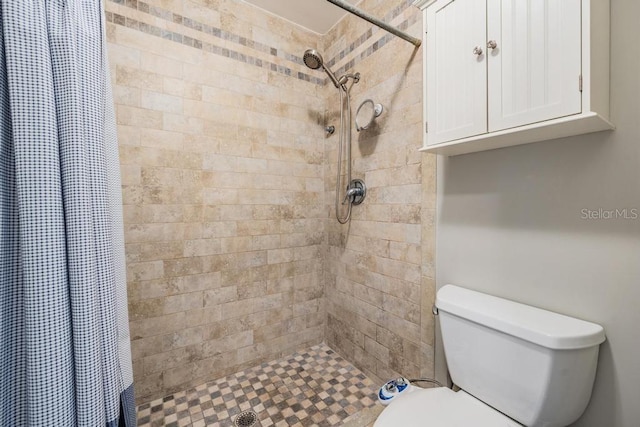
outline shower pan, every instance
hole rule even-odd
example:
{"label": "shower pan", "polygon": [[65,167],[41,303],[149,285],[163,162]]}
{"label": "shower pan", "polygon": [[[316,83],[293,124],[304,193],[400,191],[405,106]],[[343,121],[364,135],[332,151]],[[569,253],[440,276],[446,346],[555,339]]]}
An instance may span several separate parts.
{"label": "shower pan", "polygon": [[[351,216],[352,206],[362,203],[366,195],[366,185],[361,179],[352,179],[351,142],[351,116],[350,93],[352,87],[360,81],[360,73],[347,73],[338,78],[324,62],[320,53],[313,49],[309,49],[304,52],[303,59],[306,66],[315,70],[322,68],[326,73],[333,84],[340,92],[340,127],[337,166],[337,174],[335,204],[336,218],[342,224],[348,223]],[[346,173],[342,174],[343,155],[346,163]],[[345,214],[341,214],[340,205],[347,205]],[[341,188],[345,188],[344,197],[341,202]],[[345,174],[346,179],[342,181]]]}

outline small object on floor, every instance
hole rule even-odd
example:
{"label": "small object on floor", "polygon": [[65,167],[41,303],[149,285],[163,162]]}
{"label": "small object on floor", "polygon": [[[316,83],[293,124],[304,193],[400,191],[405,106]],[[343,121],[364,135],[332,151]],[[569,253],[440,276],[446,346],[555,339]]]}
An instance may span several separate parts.
{"label": "small object on floor", "polygon": [[412,387],[408,379],[403,377],[399,377],[399,378],[391,380],[386,383],[380,389],[378,393],[378,399],[381,404],[387,405],[400,396],[410,391]]}

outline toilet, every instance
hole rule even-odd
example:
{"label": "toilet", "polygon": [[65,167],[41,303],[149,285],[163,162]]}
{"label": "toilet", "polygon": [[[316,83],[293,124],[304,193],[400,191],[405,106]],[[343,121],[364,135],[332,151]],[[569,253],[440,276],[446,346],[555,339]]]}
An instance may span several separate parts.
{"label": "toilet", "polygon": [[382,412],[373,427],[539,427],[558,427],[570,425],[580,417],[589,403],[597,366],[599,346],[605,339],[604,329],[596,324],[452,285],[446,285],[437,292],[436,302],[447,364],[452,381],[460,390],[454,391],[445,387],[426,389],[417,388],[391,402]]}

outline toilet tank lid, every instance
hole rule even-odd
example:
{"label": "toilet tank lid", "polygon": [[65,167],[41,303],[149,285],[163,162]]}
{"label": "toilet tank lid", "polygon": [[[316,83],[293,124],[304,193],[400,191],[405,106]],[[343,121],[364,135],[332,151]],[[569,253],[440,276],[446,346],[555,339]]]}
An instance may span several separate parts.
{"label": "toilet tank lid", "polygon": [[478,292],[452,285],[445,285],[437,292],[436,301],[436,307],[440,310],[550,349],[577,349],[591,347],[601,344],[605,339],[604,329],[600,325],[516,302]]}

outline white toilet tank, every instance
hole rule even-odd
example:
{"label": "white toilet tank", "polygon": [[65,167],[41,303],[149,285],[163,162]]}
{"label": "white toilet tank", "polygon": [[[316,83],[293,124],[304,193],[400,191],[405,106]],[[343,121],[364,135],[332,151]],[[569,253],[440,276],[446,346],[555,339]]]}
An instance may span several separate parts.
{"label": "white toilet tank", "polygon": [[597,365],[599,345],[605,340],[604,329],[596,324],[447,284],[438,291],[436,301],[447,363],[453,383],[468,393],[526,426],[560,427],[570,425],[582,415],[590,399]]}

